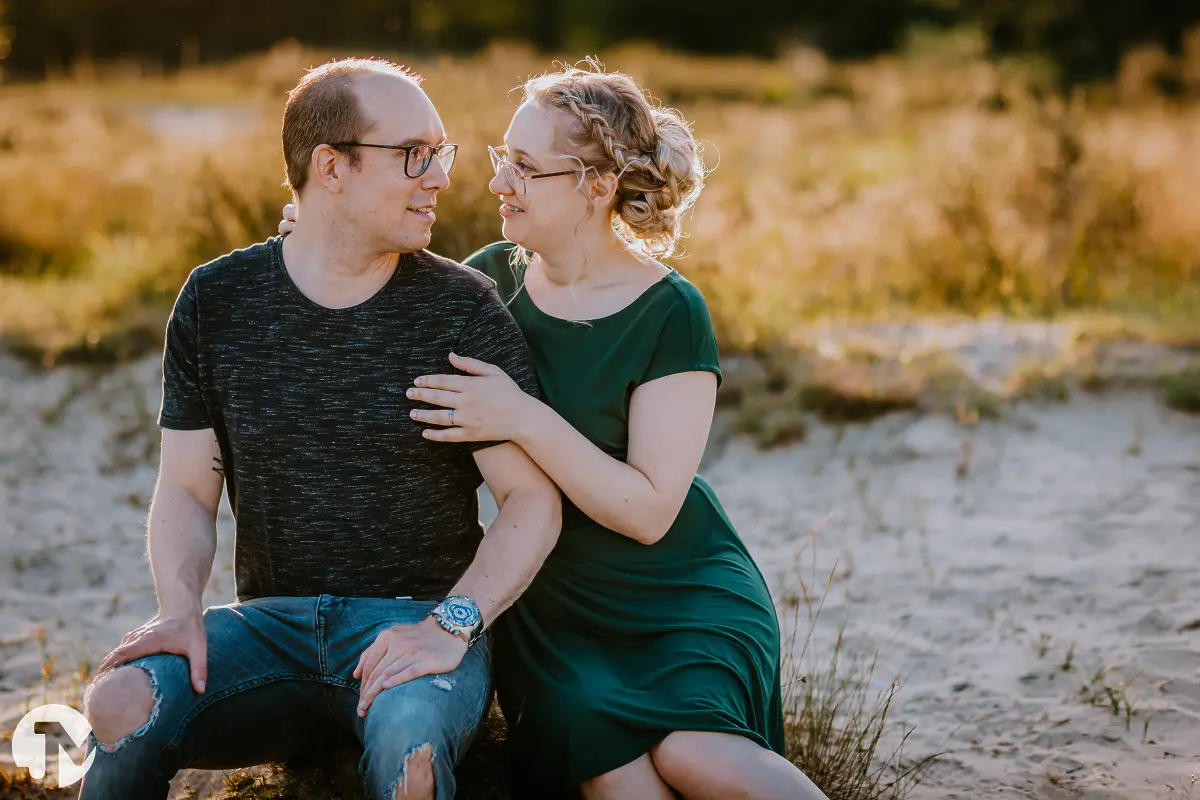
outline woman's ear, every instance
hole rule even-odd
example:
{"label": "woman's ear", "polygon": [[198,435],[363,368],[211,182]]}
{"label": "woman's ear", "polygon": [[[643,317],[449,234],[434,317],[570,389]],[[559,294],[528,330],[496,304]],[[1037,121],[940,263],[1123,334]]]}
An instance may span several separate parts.
{"label": "woman's ear", "polygon": [[617,190],[618,180],[615,173],[609,172],[597,176],[596,178],[589,182],[589,190],[591,198],[595,204],[603,207],[609,205],[614,200]]}

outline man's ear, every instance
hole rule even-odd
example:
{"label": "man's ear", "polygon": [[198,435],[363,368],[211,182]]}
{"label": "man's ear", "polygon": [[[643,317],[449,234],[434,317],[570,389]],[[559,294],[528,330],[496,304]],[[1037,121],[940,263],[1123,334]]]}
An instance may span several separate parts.
{"label": "man's ear", "polygon": [[322,144],[313,149],[310,161],[310,168],[313,172],[313,178],[332,193],[340,193],[342,189],[342,181],[348,165],[340,152],[326,144]]}

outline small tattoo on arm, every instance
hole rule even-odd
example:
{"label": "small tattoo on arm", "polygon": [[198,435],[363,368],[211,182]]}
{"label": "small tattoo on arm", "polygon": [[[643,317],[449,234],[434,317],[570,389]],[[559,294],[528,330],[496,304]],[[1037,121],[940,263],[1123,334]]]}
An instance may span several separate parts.
{"label": "small tattoo on arm", "polygon": [[212,471],[216,472],[223,480],[225,477],[225,472],[223,460],[219,455],[213,458],[215,464],[212,468]]}

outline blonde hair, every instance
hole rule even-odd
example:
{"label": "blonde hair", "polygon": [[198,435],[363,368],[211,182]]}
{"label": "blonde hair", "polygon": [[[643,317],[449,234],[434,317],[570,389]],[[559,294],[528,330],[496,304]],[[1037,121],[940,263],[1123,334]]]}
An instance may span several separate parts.
{"label": "blonde hair", "polygon": [[[348,58],[329,62],[308,71],[289,93],[283,116],[282,139],[286,172],[286,186],[297,195],[306,185],[313,150],[320,145],[359,140],[375,123],[364,113],[353,85],[355,78],[366,75],[385,75],[405,80],[419,87],[422,77],[400,65],[381,59]],[[358,148],[350,148],[345,155],[351,168],[358,169],[362,160]]]}
{"label": "blonde hair", "polygon": [[621,72],[605,72],[595,59],[587,59],[588,70],[572,67],[526,81],[523,101],[566,113],[575,123],[567,138],[568,155],[579,160],[585,172],[593,168],[597,174],[615,173],[618,179],[611,221],[615,231],[632,250],[655,257],[668,257],[674,252],[682,232],[681,214],[693,205],[704,185],[705,170],[699,147],[686,121],[677,110],[655,106],[632,78]]}

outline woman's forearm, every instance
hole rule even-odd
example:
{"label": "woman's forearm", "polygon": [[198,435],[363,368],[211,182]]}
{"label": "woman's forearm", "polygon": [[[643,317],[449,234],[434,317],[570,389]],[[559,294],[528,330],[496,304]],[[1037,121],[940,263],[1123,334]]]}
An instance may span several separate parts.
{"label": "woman's forearm", "polygon": [[646,475],[634,467],[608,455],[546,405],[536,402],[536,410],[531,413],[528,422],[519,433],[516,441],[557,485],[564,495],[589,517],[601,525],[645,544],[651,544],[661,538],[678,514],[679,504],[663,496]]}

